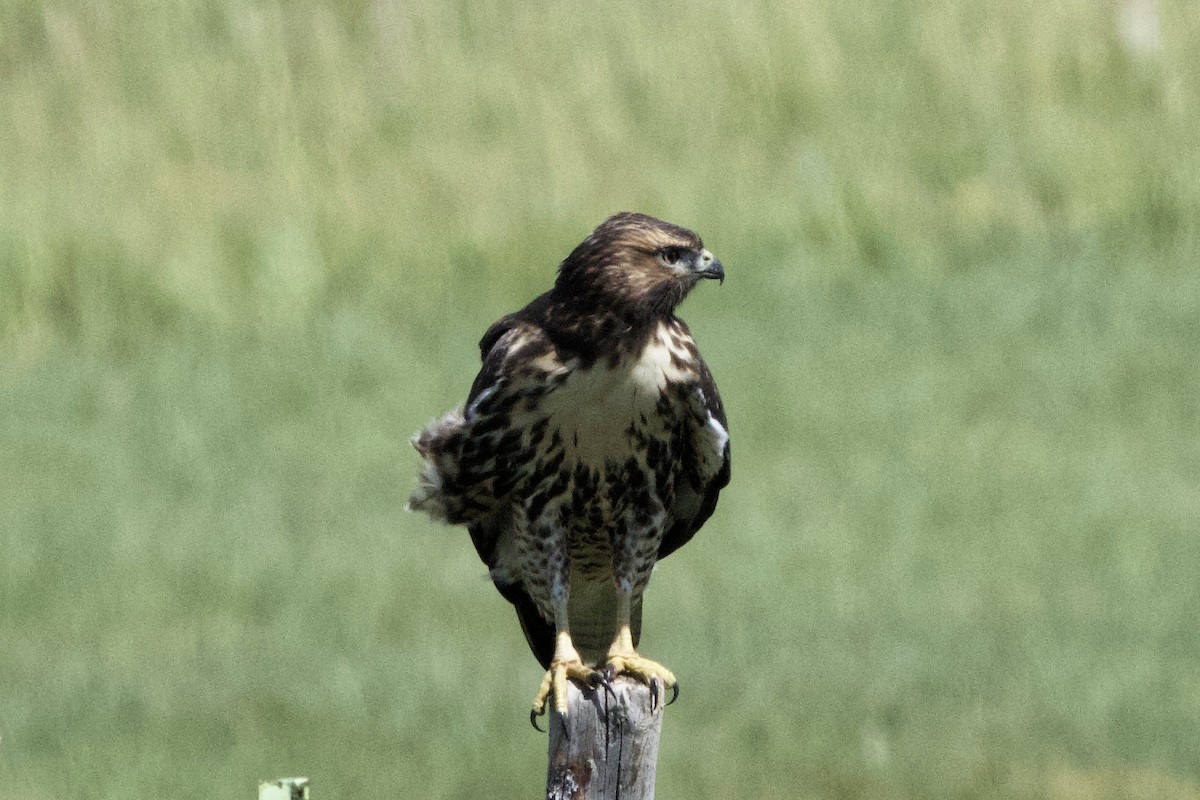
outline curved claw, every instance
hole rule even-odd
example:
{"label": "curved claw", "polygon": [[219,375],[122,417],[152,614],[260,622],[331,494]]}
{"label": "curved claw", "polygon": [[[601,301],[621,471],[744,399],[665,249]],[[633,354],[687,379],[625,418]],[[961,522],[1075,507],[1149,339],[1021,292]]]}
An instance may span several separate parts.
{"label": "curved claw", "polygon": [[540,712],[535,709],[530,711],[530,723],[535,730],[542,733],[546,732],[537,725],[537,718],[546,712]]}
{"label": "curved claw", "polygon": [[590,677],[587,684],[593,689],[601,689],[610,696],[616,698],[615,690],[613,689],[612,682],[615,676],[612,673],[609,665],[606,665],[604,669],[595,671]]}
{"label": "curved claw", "polygon": [[592,688],[596,688],[608,683],[608,676],[603,672],[596,670],[590,674],[587,680],[587,685]]}
{"label": "curved claw", "polygon": [[663,708],[672,704],[678,699],[679,693],[679,685],[677,681],[670,686],[672,693],[671,699],[664,702],[665,696],[665,689],[663,681],[657,675],[650,678],[649,684],[651,691],[651,710],[653,711],[658,704],[661,704]]}

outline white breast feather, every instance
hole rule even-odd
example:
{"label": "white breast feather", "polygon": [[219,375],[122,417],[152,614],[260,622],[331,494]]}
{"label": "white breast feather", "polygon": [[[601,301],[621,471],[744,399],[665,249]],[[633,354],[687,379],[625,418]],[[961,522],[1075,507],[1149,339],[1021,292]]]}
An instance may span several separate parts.
{"label": "white breast feather", "polygon": [[543,400],[541,410],[548,413],[567,446],[568,453],[581,461],[599,463],[609,459],[625,459],[630,453],[630,444],[626,433],[631,424],[640,424],[643,417],[652,423],[661,391],[668,383],[685,377],[686,373],[675,366],[671,355],[689,362],[689,353],[674,346],[666,330],[661,327],[639,356],[610,367],[606,364],[597,364],[590,369],[574,371],[562,385]]}

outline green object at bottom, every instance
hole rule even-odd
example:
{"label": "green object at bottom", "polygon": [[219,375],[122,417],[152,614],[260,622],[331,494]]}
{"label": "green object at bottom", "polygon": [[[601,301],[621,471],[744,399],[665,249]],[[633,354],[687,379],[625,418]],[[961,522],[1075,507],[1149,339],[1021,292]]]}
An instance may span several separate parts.
{"label": "green object at bottom", "polygon": [[274,781],[260,783],[258,800],[309,800],[308,778],[285,778]]}

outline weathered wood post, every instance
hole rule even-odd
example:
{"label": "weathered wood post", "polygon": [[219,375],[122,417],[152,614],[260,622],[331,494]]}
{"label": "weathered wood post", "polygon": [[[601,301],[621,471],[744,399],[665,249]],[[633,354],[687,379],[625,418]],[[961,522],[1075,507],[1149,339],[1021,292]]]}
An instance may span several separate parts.
{"label": "weathered wood post", "polygon": [[651,704],[651,690],[640,682],[622,677],[613,682],[610,691],[603,688],[584,688],[571,681],[568,692],[569,706],[565,729],[562,719],[556,714],[550,713],[547,800],[652,800],[663,713],[662,703]]}

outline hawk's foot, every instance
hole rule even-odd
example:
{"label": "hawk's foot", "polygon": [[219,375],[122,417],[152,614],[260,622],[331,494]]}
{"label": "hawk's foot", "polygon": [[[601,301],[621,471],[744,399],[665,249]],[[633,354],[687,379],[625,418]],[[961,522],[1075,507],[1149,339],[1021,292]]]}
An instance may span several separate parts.
{"label": "hawk's foot", "polygon": [[530,717],[531,725],[540,730],[535,719],[545,714],[547,705],[552,696],[555,711],[564,717],[568,710],[568,697],[567,690],[568,682],[573,679],[591,687],[603,685],[605,678],[604,673],[583,664],[579,658],[573,659],[552,661],[549,669],[544,676],[538,691],[533,701]]}
{"label": "hawk's foot", "polygon": [[678,682],[673,673],[661,664],[642,657],[635,652],[625,653],[609,653],[604,669],[604,679],[610,682],[622,674],[636,678],[650,687],[652,708],[658,704],[662,704],[665,698],[665,690],[669,687],[672,691],[672,698],[664,704],[669,705],[677,699],[679,691]]}

